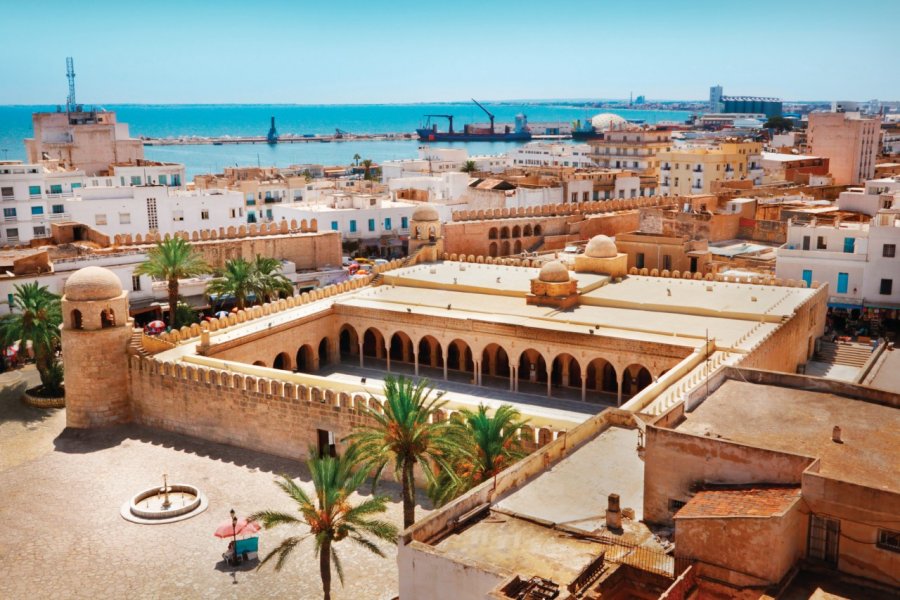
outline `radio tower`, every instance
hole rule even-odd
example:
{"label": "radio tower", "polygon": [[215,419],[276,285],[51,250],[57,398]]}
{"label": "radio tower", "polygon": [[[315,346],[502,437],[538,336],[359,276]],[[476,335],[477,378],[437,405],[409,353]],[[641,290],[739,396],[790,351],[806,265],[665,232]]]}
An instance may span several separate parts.
{"label": "radio tower", "polygon": [[66,62],[68,86],[68,94],[66,106],[67,108],[67,112],[76,112],[75,80],[74,63],[72,57],[67,57]]}

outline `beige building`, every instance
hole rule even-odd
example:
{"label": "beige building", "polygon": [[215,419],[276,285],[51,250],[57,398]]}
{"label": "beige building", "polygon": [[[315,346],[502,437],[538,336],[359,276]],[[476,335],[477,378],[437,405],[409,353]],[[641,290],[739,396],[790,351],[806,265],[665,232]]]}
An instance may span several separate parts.
{"label": "beige building", "polygon": [[721,141],[677,147],[659,153],[660,169],[659,173],[660,191],[661,195],[685,195],[708,194],[715,190],[714,182],[749,180],[755,185],[762,184],[763,172],[761,161],[762,143],[729,139]]}
{"label": "beige building", "polygon": [[809,114],[808,137],[808,146],[811,154],[829,159],[829,168],[835,184],[841,185],[858,184],[874,177],[874,169],[880,143],[880,117],[865,117],[853,112],[814,112]]}
{"label": "beige building", "polygon": [[28,162],[39,163],[44,160],[58,160],[69,168],[80,169],[88,176],[107,174],[112,164],[136,162],[144,158],[142,140],[130,137],[127,124],[118,122],[114,112],[92,110],[75,112],[33,113],[33,137],[25,140]]}
{"label": "beige building", "polygon": [[671,131],[657,128],[651,127],[643,129],[610,130],[605,132],[602,140],[589,140],[592,151],[591,156],[598,167],[613,169],[626,169],[634,171],[639,174],[657,176],[659,169],[660,159],[659,154],[671,149]]}

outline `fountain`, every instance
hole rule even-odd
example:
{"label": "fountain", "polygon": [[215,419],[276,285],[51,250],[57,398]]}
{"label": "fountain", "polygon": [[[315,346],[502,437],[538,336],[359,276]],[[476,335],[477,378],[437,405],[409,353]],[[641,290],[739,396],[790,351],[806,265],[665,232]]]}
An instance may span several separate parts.
{"label": "fountain", "polygon": [[120,512],[124,519],[137,523],[148,524],[169,523],[186,519],[198,514],[207,508],[208,500],[196,487],[185,484],[168,484],[168,474],[163,474],[163,486],[150,488],[137,494],[129,501],[124,503]]}

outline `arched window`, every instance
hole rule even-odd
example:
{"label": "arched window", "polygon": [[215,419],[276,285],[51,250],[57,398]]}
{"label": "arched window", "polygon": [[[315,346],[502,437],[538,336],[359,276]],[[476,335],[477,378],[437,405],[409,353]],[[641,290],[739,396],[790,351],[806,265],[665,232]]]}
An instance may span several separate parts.
{"label": "arched window", "polygon": [[538,236],[542,235],[542,228],[540,224],[534,226],[534,236]]}
{"label": "arched window", "polygon": [[82,318],[81,310],[75,309],[71,313],[71,321],[73,329],[83,329]]}
{"label": "arched window", "polygon": [[497,239],[498,235],[498,230],[496,227],[492,227],[489,231],[488,239]]}
{"label": "arched window", "polygon": [[100,318],[101,322],[101,328],[107,328],[113,327],[116,325],[114,312],[111,308],[107,308],[101,312]]}

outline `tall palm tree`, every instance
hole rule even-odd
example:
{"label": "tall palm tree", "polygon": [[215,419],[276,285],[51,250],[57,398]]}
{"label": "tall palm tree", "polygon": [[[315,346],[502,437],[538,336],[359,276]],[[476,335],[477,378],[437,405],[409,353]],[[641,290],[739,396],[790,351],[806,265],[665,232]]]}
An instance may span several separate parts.
{"label": "tall palm tree", "polygon": [[452,472],[441,472],[429,488],[429,495],[436,506],[442,505],[464,492],[493,477],[526,455],[518,436],[518,429],[527,423],[527,419],[522,421],[520,412],[511,405],[505,404],[499,407],[491,417],[485,404],[480,404],[476,411],[464,409],[454,416],[453,427],[457,430],[454,434],[464,441],[464,451],[452,457]]}
{"label": "tall palm tree", "polygon": [[181,238],[174,238],[158,242],[156,246],[149,251],[147,260],[135,269],[135,275],[148,275],[155,279],[167,281],[168,293],[170,325],[174,328],[176,323],[176,310],[179,291],[179,279],[193,277],[209,272],[210,268],[203,258],[188,242]]}
{"label": "tall palm tree", "polygon": [[355,161],[355,165],[358,166],[359,166],[359,164],[361,157],[357,152],[355,155],[354,153],[353,160]]}
{"label": "tall palm tree", "polygon": [[476,171],[477,167],[475,162],[471,160],[467,160],[461,168],[460,171],[466,173],[471,173]]}
{"label": "tall palm tree", "polygon": [[278,298],[280,294],[291,295],[294,290],[292,282],[281,273],[282,265],[278,259],[257,255],[252,267],[254,291],[258,299],[270,301]]}
{"label": "tall palm tree", "polygon": [[245,309],[248,296],[255,291],[253,265],[242,257],[226,260],[222,276],[209,282],[206,291],[208,295],[215,295],[221,298],[229,295],[234,297],[238,309]]}
{"label": "tall palm tree", "polygon": [[435,469],[442,469],[453,475],[445,458],[463,450],[455,434],[459,430],[451,426],[450,420],[438,421],[431,417],[446,403],[440,400],[444,392],[434,393],[427,380],[414,381],[404,377],[386,376],[384,384],[384,399],[383,412],[365,409],[372,423],[360,426],[347,438],[355,455],[359,456],[367,470],[375,469],[373,488],[377,485],[381,472],[388,463],[392,463],[396,479],[401,482],[402,490],[404,528],[411,526],[415,520],[415,493],[414,466],[418,463],[429,482],[433,482]]}
{"label": "tall palm tree", "polygon": [[364,169],[364,180],[371,180],[372,176],[371,175],[371,169],[374,163],[371,159],[366,159],[361,162]]}
{"label": "tall palm tree", "polygon": [[307,463],[315,489],[315,499],[311,498],[296,482],[283,474],[277,484],[296,503],[300,517],[288,513],[268,510],[255,513],[249,518],[260,522],[266,530],[283,525],[309,527],[306,535],[288,537],[264,558],[259,568],[277,556],[275,570],[280,571],[288,557],[301,542],[311,536],[315,538],[315,553],[319,560],[324,600],[331,600],[331,567],[333,562],[342,586],[344,581],[343,569],[334,545],[347,537],[377,555],[384,558],[384,553],[371,538],[396,543],[397,529],[394,525],[371,517],[385,511],[388,497],[383,495],[374,496],[353,506],[348,499],[364,481],[367,473],[364,469],[354,469],[356,459],[351,453],[339,457],[317,456],[317,451],[313,446]]}
{"label": "tall palm tree", "polygon": [[35,282],[15,286],[12,298],[11,313],[0,318],[0,340],[4,348],[18,341],[20,342],[20,351],[24,352],[26,343],[30,341],[35,358],[36,367],[40,375],[42,385],[48,393],[55,394],[60,392],[61,381],[58,372],[54,378],[54,370],[58,371],[54,355],[60,339],[60,327],[62,316],[59,296],[50,292],[48,288]]}

